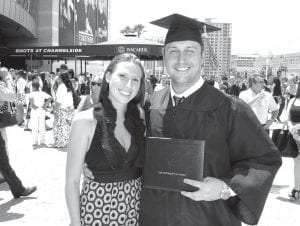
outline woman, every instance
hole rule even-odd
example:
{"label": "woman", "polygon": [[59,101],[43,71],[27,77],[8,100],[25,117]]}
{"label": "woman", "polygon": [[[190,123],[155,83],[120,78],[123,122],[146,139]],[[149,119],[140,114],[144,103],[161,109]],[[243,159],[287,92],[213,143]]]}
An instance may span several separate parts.
{"label": "woman", "polygon": [[289,100],[294,97],[295,97],[295,96],[297,89],[297,80],[296,76],[289,76],[288,79],[288,85],[285,91],[285,95],[288,100]]}
{"label": "woman", "polygon": [[54,145],[52,146],[59,148],[63,148],[67,147],[67,144],[70,132],[71,124],[73,116],[73,112],[77,105],[77,98],[74,92],[71,80],[69,78],[69,72],[62,72],[58,77],[56,81],[57,85],[57,90],[55,94],[54,115],[54,124],[53,128],[54,140]]}
{"label": "woman", "polygon": [[90,94],[85,96],[86,95],[82,95],[81,98],[81,100],[76,110],[76,112],[78,112],[86,110],[92,107],[99,102],[99,96],[102,84],[102,80],[100,76],[101,75],[97,75],[92,78],[91,85]]}
{"label": "woman", "polygon": [[[288,127],[293,136],[295,140],[297,145],[298,151],[299,153],[300,147],[299,130],[295,130],[296,127],[299,127],[300,123],[300,87],[298,84],[298,88],[295,97],[291,99],[288,105],[287,110],[289,118],[288,123]],[[294,160],[294,187],[290,193],[289,194],[290,199],[295,200],[300,197],[300,156],[298,153],[298,155]]]}
{"label": "woman", "polygon": [[[144,102],[145,82],[145,77],[143,68],[140,62],[135,55],[128,53],[124,53],[115,57],[109,65],[105,73],[100,93],[99,101],[101,105],[92,109],[78,113],[73,121],[71,132],[67,159],[66,176],[66,198],[72,226],[87,225],[138,225],[141,182],[140,154],[144,146],[144,133],[145,129],[141,107]],[[89,182],[84,182],[81,194],[79,194],[79,186],[82,169],[85,162],[94,175],[94,179]]]}
{"label": "woman", "polygon": [[24,122],[24,107],[26,104],[26,100],[25,89],[27,81],[26,80],[26,73],[22,70],[16,72],[17,79],[16,80],[16,93],[17,93],[21,96],[23,101],[19,104],[16,104],[16,114],[18,125],[21,126]]}
{"label": "woman", "polygon": [[279,111],[277,117],[277,118],[280,122],[280,117],[285,105],[285,99],[283,98],[281,86],[281,82],[278,78],[274,78],[272,86],[272,96],[274,97],[275,101],[280,107],[279,106]]}

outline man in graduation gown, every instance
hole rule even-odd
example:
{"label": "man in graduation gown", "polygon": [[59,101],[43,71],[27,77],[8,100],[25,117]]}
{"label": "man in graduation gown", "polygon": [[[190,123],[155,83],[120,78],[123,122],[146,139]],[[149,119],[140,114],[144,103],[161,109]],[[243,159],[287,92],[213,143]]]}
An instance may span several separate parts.
{"label": "man in graduation gown", "polygon": [[[175,14],[151,23],[170,29],[167,34],[163,51],[164,62],[168,73],[171,79],[171,86],[157,92],[150,108],[150,136],[158,136],[183,139],[194,139],[205,140],[205,150],[204,181],[185,179],[184,182],[198,188],[196,192],[174,192],[143,188],[141,200],[141,226],[240,226],[242,221],[248,224],[257,224],[262,212],[275,175],[281,164],[281,158],[278,151],[247,104],[235,97],[231,97],[203,82],[200,73],[201,69],[203,46],[201,38],[201,30],[203,23],[194,20],[180,15]],[[218,29],[206,24],[208,32]]]}

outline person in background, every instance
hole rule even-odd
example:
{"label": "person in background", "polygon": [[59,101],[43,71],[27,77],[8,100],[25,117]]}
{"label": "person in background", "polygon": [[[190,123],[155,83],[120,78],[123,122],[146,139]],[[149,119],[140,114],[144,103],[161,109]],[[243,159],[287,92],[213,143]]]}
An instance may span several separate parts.
{"label": "person in background", "polygon": [[220,90],[221,90],[226,93],[228,94],[229,93],[229,89],[230,85],[228,81],[228,79],[225,75],[221,80],[222,80],[221,84],[218,86],[220,86]]}
{"label": "person in background", "polygon": [[[138,58],[134,54],[124,53],[114,57],[107,69],[104,76],[100,96],[97,98],[102,104],[86,111],[79,112],[75,117],[72,126],[67,158],[65,194],[68,208],[71,220],[71,226],[92,225],[124,225],[139,226],[139,211],[142,171],[140,167],[140,154],[144,148],[144,135],[145,127],[143,117],[143,112],[141,108],[144,102],[145,82],[145,76],[143,68]],[[80,179],[84,162],[85,162],[95,177],[90,181],[83,183],[81,195],[79,191]]]}
{"label": "person in background", "polygon": [[26,106],[26,101],[25,90],[27,81],[26,80],[26,72],[22,70],[20,70],[16,72],[17,79],[16,77],[16,93],[22,96],[22,100],[23,100],[21,103],[16,105],[16,114],[18,125],[22,125],[24,122],[24,106]]}
{"label": "person in background", "polygon": [[[193,226],[197,225],[214,226],[228,225],[233,226],[240,226],[242,221],[248,224],[257,224],[260,217],[274,178],[277,171],[281,165],[281,158],[280,154],[248,105],[238,98],[226,95],[203,81],[201,74],[201,66],[204,60],[203,52],[204,46],[201,37],[202,29],[205,24],[208,32],[220,29],[178,14],[174,14],[150,23],[168,28],[163,51],[163,57],[167,72],[171,80],[170,87],[163,89],[154,101],[157,105],[151,105],[150,116],[149,137],[154,135],[168,138],[205,140],[205,157],[203,181],[192,180],[186,177],[183,182],[194,187],[196,192],[175,192],[143,188],[141,198],[141,220],[140,225],[147,226]],[[162,123],[153,123],[152,118],[161,119],[156,121]]]}
{"label": "person in background", "polygon": [[237,96],[238,97],[240,93],[241,88],[240,85],[240,79],[238,78],[233,77],[235,76],[230,76],[230,84],[231,84],[228,90],[228,94],[235,96]]}
{"label": "person in background", "polygon": [[57,90],[55,94],[54,113],[54,124],[53,128],[54,142],[53,147],[60,148],[66,148],[70,132],[71,124],[74,112],[78,104],[76,95],[73,89],[73,86],[68,72],[58,73],[58,76],[56,80],[57,84]]}
{"label": "person in background", "polygon": [[[298,150],[298,153],[300,153],[300,146],[299,129],[294,130],[293,128],[299,127],[300,123],[300,87],[298,83],[297,93],[296,91],[295,97],[294,97],[290,100],[287,108],[288,118],[288,127],[292,134],[296,142]],[[294,160],[294,173],[293,178],[294,182],[294,186],[292,190],[288,195],[289,196],[291,200],[296,200],[300,198],[300,154],[298,154],[298,155]]]}
{"label": "person in background", "polygon": [[[6,88],[12,92],[14,92],[12,76],[11,75],[6,67],[2,67],[1,69],[0,67],[0,85],[1,85]],[[0,99],[0,114],[3,113],[13,113],[14,111],[14,107],[13,105],[14,103],[7,101],[1,101]],[[1,133],[6,145],[6,149],[8,152],[8,140],[6,128],[0,128],[0,133]],[[19,101],[18,104],[20,103]]]}
{"label": "person in background", "polygon": [[27,78],[25,87],[26,103],[27,110],[26,111],[25,122],[24,131],[31,131],[30,127],[29,129],[30,117],[31,107],[29,102],[28,95],[28,94],[32,92],[31,88],[32,86],[33,77],[34,77],[32,73],[27,73]]}
{"label": "person in background", "polygon": [[99,103],[99,97],[102,84],[102,80],[100,76],[101,75],[95,75],[91,80],[91,90],[90,94],[85,96],[81,96],[81,100],[76,110],[76,112],[78,112],[86,110],[92,107],[98,103]]}
{"label": "person in background", "polygon": [[222,82],[221,76],[217,75],[213,77],[215,78],[214,79],[215,83],[214,81],[214,87],[220,90],[220,85]]}
{"label": "person in background", "polygon": [[43,91],[39,91],[39,82],[33,82],[32,85],[33,92],[32,92],[28,95],[30,106],[31,104],[31,112],[32,132],[33,148],[41,147],[45,147],[45,143],[46,123],[45,116],[46,118],[46,113],[45,111],[47,106],[50,102],[52,99],[50,95]]}
{"label": "person in background", "polygon": [[81,96],[82,95],[88,95],[89,93],[89,79],[85,73],[81,74],[79,77],[78,86],[78,90]]}
{"label": "person in background", "polygon": [[12,75],[11,75],[6,67],[1,67],[0,70],[0,77],[2,77],[3,82],[5,79],[6,87],[12,90],[14,90],[14,83]]}
{"label": "person in background", "polygon": [[267,92],[271,93],[271,87],[270,89],[271,85],[270,86],[267,79],[264,79],[264,86],[263,90]]}
{"label": "person in background", "polygon": [[62,73],[68,72],[69,70],[67,64],[61,64],[59,68],[59,72]]}
{"label": "person in background", "polygon": [[[10,80],[10,76],[6,67],[1,67],[0,70],[0,84],[4,89],[4,87],[8,89],[9,91],[13,92],[13,88],[11,78]],[[2,101],[0,98],[0,114],[10,113],[12,110],[12,103],[7,101]],[[7,152],[7,156],[9,155],[8,148],[8,139],[7,135],[6,128],[0,128],[0,133],[3,139],[4,139],[6,152]],[[4,182],[5,180],[1,174],[1,171],[0,173],[0,183]]]}
{"label": "person in background", "polygon": [[282,90],[281,83],[280,79],[276,78],[274,78],[272,86],[272,95],[275,100],[275,102],[279,105],[279,109],[277,117],[277,120],[280,121],[280,117],[285,105],[285,100],[282,94]]}
{"label": "person in background", "polygon": [[160,77],[160,79],[159,83],[155,86],[154,91],[155,92],[160,90],[168,86],[169,86],[169,80],[168,75],[164,74],[163,73]]}
{"label": "person in background", "polygon": [[154,74],[153,74],[151,75],[150,76],[150,80],[152,87],[153,91],[154,90],[158,82],[158,80]]}
{"label": "person in background", "polygon": [[42,90],[43,88],[43,84],[42,80],[38,75],[36,72],[28,72],[27,75],[27,82],[25,87],[25,91],[26,95],[27,95],[26,100],[27,106],[27,110],[25,120],[26,118],[25,122],[24,131],[31,131],[31,127],[30,129],[29,126],[31,115],[31,106],[29,102],[28,96],[27,94],[31,93],[33,91],[32,87],[32,83],[39,83],[39,89]]}
{"label": "person in background", "polygon": [[48,94],[49,95],[51,95],[51,80],[49,76],[49,73],[47,72],[41,72],[39,75],[39,76],[41,79],[43,86],[42,91]]}
{"label": "person in background", "polygon": [[289,100],[294,97],[295,97],[297,90],[297,77],[293,75],[288,77],[288,85],[284,93],[287,100]]}
{"label": "person in background", "polygon": [[[3,138],[2,133],[0,133],[0,172],[4,178],[4,181],[2,178],[1,182],[7,181],[5,182],[7,182],[12,193],[14,198],[19,198],[23,196],[28,196],[32,194],[32,193],[36,191],[36,186],[30,187],[25,187],[21,181],[17,176],[10,164],[7,152],[7,149],[5,141]],[[2,84],[0,84],[0,101],[14,102],[18,103],[17,96],[14,92],[6,87]],[[6,81],[4,82],[8,82],[10,81]]]}
{"label": "person in background", "polygon": [[[270,126],[276,119],[278,114],[279,108],[276,103],[271,93],[267,92],[263,90],[264,86],[264,80],[262,76],[258,74],[254,74],[253,76],[249,78],[249,88],[246,90],[241,92],[239,96],[239,97],[249,105],[253,111],[263,127],[268,131],[268,130]],[[271,118],[268,118],[268,115],[270,111],[271,113]]]}

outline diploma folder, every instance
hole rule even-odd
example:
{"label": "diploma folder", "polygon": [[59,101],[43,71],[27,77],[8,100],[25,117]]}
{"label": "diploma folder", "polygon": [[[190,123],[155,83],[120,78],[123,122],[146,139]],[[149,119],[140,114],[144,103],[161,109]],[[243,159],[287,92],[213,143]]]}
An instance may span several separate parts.
{"label": "diploma folder", "polygon": [[143,184],[145,188],[173,191],[196,191],[198,189],[190,185],[183,183],[183,179],[187,178],[200,181],[203,180],[204,162],[204,158],[205,140],[176,139],[174,138],[152,137],[146,137],[146,146],[144,176],[144,180]]}

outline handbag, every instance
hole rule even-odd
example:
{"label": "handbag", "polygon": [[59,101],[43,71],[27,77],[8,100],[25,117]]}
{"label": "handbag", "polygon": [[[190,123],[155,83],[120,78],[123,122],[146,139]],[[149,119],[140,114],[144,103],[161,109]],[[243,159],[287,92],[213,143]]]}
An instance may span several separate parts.
{"label": "handbag", "polygon": [[288,132],[287,137],[287,142],[286,146],[281,152],[282,157],[288,157],[295,158],[297,157],[299,153],[297,145],[295,140],[290,132]]}
{"label": "handbag", "polygon": [[288,135],[289,131],[287,129],[281,128],[283,129],[274,129],[273,132],[272,136],[272,140],[280,152],[284,150],[286,148],[288,140]]}
{"label": "handbag", "polygon": [[15,125],[17,124],[17,120],[15,110],[14,112],[11,104],[12,103],[9,103],[11,108],[11,112],[7,111],[3,112],[0,113],[0,128],[3,128]]}
{"label": "handbag", "polygon": [[282,157],[288,157],[295,158],[297,157],[299,153],[297,145],[295,140],[289,130],[283,128],[281,129],[277,129],[273,130],[272,139],[274,143],[277,147],[280,152]]}

